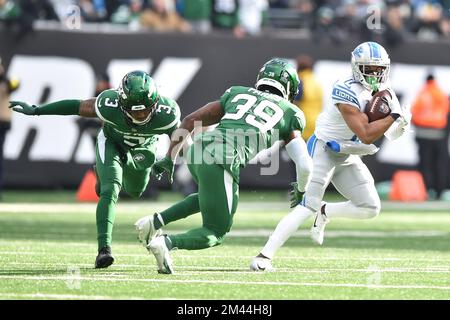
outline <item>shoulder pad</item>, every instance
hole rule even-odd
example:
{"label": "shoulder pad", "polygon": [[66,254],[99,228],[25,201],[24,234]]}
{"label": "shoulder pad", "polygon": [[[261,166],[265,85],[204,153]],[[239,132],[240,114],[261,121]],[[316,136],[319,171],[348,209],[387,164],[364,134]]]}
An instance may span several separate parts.
{"label": "shoulder pad", "polygon": [[357,106],[358,108],[360,107],[358,99],[357,94],[354,90],[354,88],[357,83],[353,80],[349,80],[345,81],[338,81],[334,84],[332,94],[332,99],[334,104],[343,103]]}
{"label": "shoulder pad", "polygon": [[112,117],[117,111],[119,107],[118,94],[116,90],[110,89],[111,90],[106,90],[100,93],[96,99],[95,104],[95,110],[98,117],[105,122],[113,124]]}

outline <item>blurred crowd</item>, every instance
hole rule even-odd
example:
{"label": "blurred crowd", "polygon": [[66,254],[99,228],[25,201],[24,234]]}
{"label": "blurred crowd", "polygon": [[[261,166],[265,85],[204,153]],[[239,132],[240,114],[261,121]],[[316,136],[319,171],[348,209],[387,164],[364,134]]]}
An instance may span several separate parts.
{"label": "blurred crowd", "polygon": [[339,42],[351,36],[371,37],[375,40],[384,40],[394,45],[409,37],[417,37],[421,39],[430,40],[440,37],[450,37],[450,0],[281,0],[0,0],[0,21],[21,34],[31,31],[34,20],[47,20],[64,21],[70,18],[79,18],[81,22],[105,23],[126,25],[132,30],[149,29],[159,31],[192,32],[207,33],[213,30],[226,30],[238,37],[249,35],[257,35],[268,30],[274,30],[282,28],[301,28],[308,31],[318,41]]}

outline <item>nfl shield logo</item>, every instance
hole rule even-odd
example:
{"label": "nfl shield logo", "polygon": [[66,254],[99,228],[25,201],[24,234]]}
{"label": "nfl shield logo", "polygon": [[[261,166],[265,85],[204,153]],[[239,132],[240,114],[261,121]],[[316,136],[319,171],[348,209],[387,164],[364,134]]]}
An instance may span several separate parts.
{"label": "nfl shield logo", "polygon": [[139,153],[137,154],[132,158],[136,161],[139,162],[144,160],[145,158],[145,156],[143,154]]}

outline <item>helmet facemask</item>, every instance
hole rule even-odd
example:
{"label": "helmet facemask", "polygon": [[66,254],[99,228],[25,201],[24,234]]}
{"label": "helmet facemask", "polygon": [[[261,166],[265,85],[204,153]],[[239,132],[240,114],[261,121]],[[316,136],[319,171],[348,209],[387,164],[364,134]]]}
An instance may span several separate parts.
{"label": "helmet facemask", "polygon": [[373,91],[378,91],[381,84],[385,82],[388,77],[389,66],[379,65],[373,65],[359,64],[358,67],[360,72],[363,77],[365,82],[369,88]]}
{"label": "helmet facemask", "polygon": [[[128,107],[123,106],[121,108],[126,117],[134,124],[137,125],[143,125],[147,123],[151,120],[155,113],[157,109],[157,105],[159,100],[158,96],[158,100],[154,102],[151,106],[147,107],[144,105],[132,105]],[[133,117],[133,113],[140,112],[145,111],[143,110],[148,110],[148,112],[147,116],[143,119],[137,119],[134,115]]]}

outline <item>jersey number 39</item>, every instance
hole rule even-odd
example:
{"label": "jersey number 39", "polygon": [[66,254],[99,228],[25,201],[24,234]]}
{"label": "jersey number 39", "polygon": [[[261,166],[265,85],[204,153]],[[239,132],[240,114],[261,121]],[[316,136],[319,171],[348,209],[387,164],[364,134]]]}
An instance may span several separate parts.
{"label": "jersey number 39", "polygon": [[[280,121],[283,116],[284,112],[279,106],[272,102],[268,100],[264,100],[255,105],[257,101],[257,97],[247,94],[237,94],[231,101],[232,103],[237,102],[240,100],[244,100],[244,104],[238,104],[236,107],[237,113],[226,113],[221,119],[240,120],[253,106],[252,114],[248,114],[244,119],[246,123],[253,126],[257,128],[262,132],[266,132],[271,129]],[[273,114],[270,114],[266,112],[268,109],[272,110]]]}

